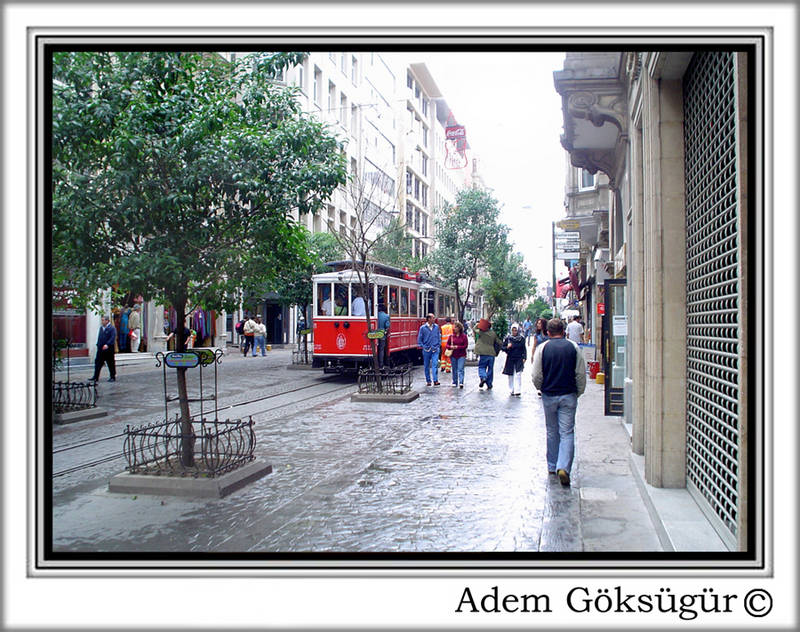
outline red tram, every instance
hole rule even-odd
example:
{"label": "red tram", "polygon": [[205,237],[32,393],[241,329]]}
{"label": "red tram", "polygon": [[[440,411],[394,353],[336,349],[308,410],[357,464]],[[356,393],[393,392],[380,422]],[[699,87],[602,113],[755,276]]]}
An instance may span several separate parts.
{"label": "red tram", "polygon": [[360,296],[360,280],[350,261],[328,263],[333,268],[332,272],[314,275],[313,366],[327,373],[345,373],[354,372],[371,361],[371,346],[367,334],[365,308],[370,309],[371,328],[377,330],[377,306],[383,302],[390,318],[390,333],[388,339],[389,366],[410,362],[421,363],[421,351],[417,345],[417,334],[428,313],[435,313],[440,326],[444,321],[444,317],[455,313],[455,293],[437,286],[420,274],[412,274],[404,270],[381,264],[371,264],[369,301]]}

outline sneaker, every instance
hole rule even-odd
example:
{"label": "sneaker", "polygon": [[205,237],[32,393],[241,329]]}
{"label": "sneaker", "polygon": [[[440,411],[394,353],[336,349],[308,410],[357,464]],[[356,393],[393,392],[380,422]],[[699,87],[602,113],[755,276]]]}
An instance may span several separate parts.
{"label": "sneaker", "polygon": [[106,381],[111,382],[116,382],[115,377],[111,377]]}
{"label": "sneaker", "polygon": [[570,478],[568,473],[563,469],[558,469],[557,474],[562,485],[565,486],[570,486]]}
{"label": "sneaker", "polygon": [[432,385],[431,382],[427,382],[426,385],[426,386],[430,387]]}
{"label": "sneaker", "polygon": [[450,387],[451,386],[452,387],[456,387],[459,385],[456,383],[451,383]]}
{"label": "sneaker", "polygon": [[460,383],[459,388],[463,389],[465,387],[463,386],[465,385],[461,384]]}
{"label": "sneaker", "polygon": [[439,386],[440,384],[440,382],[439,381],[435,381],[433,384],[435,385],[433,386]]}
{"label": "sneaker", "polygon": [[492,384],[487,384],[487,389],[491,390],[493,388]]}
{"label": "sneaker", "polygon": [[485,384],[485,380],[483,379],[481,379],[479,384],[479,388],[482,388]]}

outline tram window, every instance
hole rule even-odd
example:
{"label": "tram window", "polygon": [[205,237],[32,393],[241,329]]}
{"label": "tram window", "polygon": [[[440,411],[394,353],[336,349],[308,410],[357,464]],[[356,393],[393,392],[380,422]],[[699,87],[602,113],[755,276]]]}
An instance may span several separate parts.
{"label": "tram window", "polygon": [[383,305],[384,309],[388,309],[389,302],[388,299],[388,287],[382,285],[378,287],[378,306]]}
{"label": "tram window", "polygon": [[390,316],[399,316],[398,308],[399,304],[398,297],[398,287],[394,286],[389,286],[389,300]]}
{"label": "tram window", "polygon": [[409,295],[408,297],[409,289],[404,287],[400,289],[400,314],[404,316],[408,316],[409,300]]}
{"label": "tram window", "polygon": [[351,286],[351,310],[350,312],[352,316],[366,316],[366,302],[362,294],[360,284],[353,283]]}
{"label": "tram window", "polygon": [[326,283],[327,284],[318,284],[318,290],[317,299],[318,307],[317,314],[321,316],[329,315],[333,315],[333,307],[331,299],[331,285]]}
{"label": "tram window", "polygon": [[446,298],[446,316],[451,316],[453,315],[452,302],[452,297],[448,296]]}
{"label": "tram window", "polygon": [[436,313],[438,317],[443,318],[446,316],[445,309],[445,297],[441,294],[439,294],[438,299],[438,309]]}
{"label": "tram window", "polygon": [[436,312],[436,296],[435,292],[431,291],[432,292],[428,292],[427,297],[426,311],[425,315],[427,318],[427,314],[433,313],[434,315]]}
{"label": "tram window", "polygon": [[417,290],[412,288],[409,292],[410,300],[410,316],[418,316]]}
{"label": "tram window", "polygon": [[334,300],[333,315],[340,316],[348,316],[348,284],[340,283],[336,283],[334,286]]}

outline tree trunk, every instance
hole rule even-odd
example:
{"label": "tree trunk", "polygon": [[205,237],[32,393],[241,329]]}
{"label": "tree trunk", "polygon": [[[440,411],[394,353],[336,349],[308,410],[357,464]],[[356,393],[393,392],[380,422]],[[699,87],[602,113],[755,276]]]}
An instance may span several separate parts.
{"label": "tree trunk", "polygon": [[[194,445],[194,437],[193,428],[189,406],[186,374],[187,368],[177,368],[177,384],[180,412],[180,425],[181,439],[180,443],[181,463],[184,467],[192,467],[194,463],[193,453]],[[183,349],[186,342],[184,330],[186,297],[179,297],[172,303],[178,315],[178,320],[176,332],[176,349]]]}

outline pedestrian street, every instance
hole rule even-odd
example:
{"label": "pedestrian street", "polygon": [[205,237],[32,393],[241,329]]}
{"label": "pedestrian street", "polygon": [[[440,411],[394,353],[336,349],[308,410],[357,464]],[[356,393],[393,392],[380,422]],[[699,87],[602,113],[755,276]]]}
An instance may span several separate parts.
{"label": "pedestrian street", "polygon": [[[117,494],[108,492],[106,477],[59,489],[53,501],[53,551],[91,552],[288,553],[445,553],[661,551],[658,538],[630,472],[628,438],[619,418],[602,416],[602,387],[589,380],[586,394],[579,399],[576,428],[576,454],[571,486],[566,487],[546,471],[544,416],[526,365],[522,397],[513,397],[497,364],[493,391],[478,388],[477,367],[468,365],[464,390],[450,387],[451,374],[440,374],[441,387],[426,387],[421,367],[415,368],[414,387],[421,396],[409,404],[350,402],[350,388],[281,413],[256,415],[257,457],[271,464],[274,472],[223,498],[209,499]],[[237,378],[237,390],[247,389],[246,379],[256,384],[262,372],[251,369]],[[272,379],[298,379],[283,367],[270,372]],[[113,392],[118,384],[105,386],[104,406],[113,405]],[[229,365],[256,367],[250,359],[228,358]]]}

